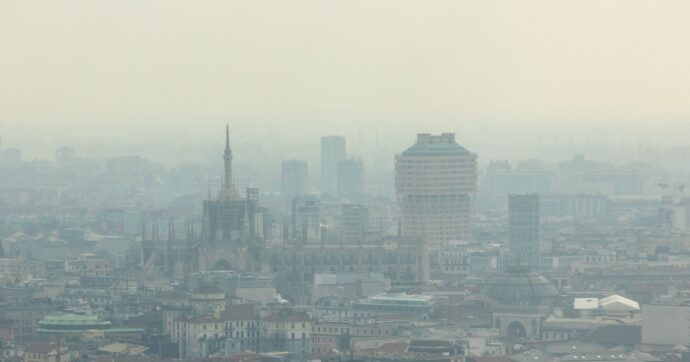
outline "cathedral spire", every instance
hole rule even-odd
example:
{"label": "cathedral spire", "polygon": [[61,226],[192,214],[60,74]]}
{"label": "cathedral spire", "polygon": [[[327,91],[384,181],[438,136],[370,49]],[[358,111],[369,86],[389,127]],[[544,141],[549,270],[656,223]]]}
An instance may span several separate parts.
{"label": "cathedral spire", "polygon": [[232,152],[230,147],[229,134],[229,124],[226,124],[226,142],[225,149],[223,157],[224,161],[224,167],[223,184],[221,192],[221,195],[229,196],[234,195],[235,192],[234,187],[232,175]]}

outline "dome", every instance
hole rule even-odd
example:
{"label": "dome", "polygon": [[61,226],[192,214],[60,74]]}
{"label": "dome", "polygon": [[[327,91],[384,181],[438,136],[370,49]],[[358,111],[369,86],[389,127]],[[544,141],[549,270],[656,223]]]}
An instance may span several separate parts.
{"label": "dome", "polygon": [[559,295],[558,289],[547,279],[543,276],[532,272],[519,272],[498,273],[490,276],[486,282],[484,290],[484,294],[502,304],[541,304],[543,301]]}

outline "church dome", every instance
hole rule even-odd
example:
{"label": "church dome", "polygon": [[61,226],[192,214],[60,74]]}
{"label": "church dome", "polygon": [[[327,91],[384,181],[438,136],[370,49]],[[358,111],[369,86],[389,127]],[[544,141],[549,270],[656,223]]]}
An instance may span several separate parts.
{"label": "church dome", "polygon": [[550,281],[540,274],[526,271],[517,270],[512,272],[492,274],[486,281],[484,289],[484,294],[502,304],[540,304],[549,299],[559,295],[559,291]]}

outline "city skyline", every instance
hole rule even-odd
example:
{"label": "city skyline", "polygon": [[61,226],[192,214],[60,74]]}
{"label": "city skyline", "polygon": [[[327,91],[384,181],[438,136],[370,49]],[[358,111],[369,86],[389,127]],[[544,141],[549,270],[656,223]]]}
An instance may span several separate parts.
{"label": "city skyline", "polygon": [[0,361],[5,362],[155,362],[180,361],[257,362],[622,362],[690,362],[690,45],[690,2],[683,0],[546,1],[542,0],[465,0],[433,2],[414,0],[289,1],[275,0],[198,0],[62,1],[0,0]]}

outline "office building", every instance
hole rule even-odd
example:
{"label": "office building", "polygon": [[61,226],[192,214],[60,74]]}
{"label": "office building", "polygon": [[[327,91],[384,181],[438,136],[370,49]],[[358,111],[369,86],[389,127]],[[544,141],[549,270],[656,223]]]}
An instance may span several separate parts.
{"label": "office building", "polygon": [[346,141],[343,136],[335,135],[330,136],[325,136],[321,138],[321,191],[325,193],[335,193],[337,181],[338,163],[345,159],[346,151]]}
{"label": "office building", "polygon": [[9,148],[0,150],[0,166],[11,167],[15,167],[19,165],[22,161],[22,157],[21,150],[17,148]]}
{"label": "office building", "polygon": [[364,241],[369,231],[369,210],[366,206],[358,204],[343,204],[342,209],[342,224],[341,228],[342,234],[342,240],[349,243],[356,242],[360,242]]}
{"label": "office building", "polygon": [[288,160],[282,162],[281,173],[281,190],[283,201],[283,205],[289,208],[292,202],[297,195],[308,193],[308,165],[306,161],[298,160]]}
{"label": "office building", "polygon": [[442,243],[453,240],[467,240],[471,238],[470,230],[471,206],[477,187],[477,155],[469,151],[455,142],[455,134],[445,133],[441,135],[418,134],[416,143],[401,154],[396,156],[395,173],[395,187],[401,210],[401,231],[403,237],[417,239],[426,238],[431,248],[436,248]]}
{"label": "office building", "polygon": [[339,197],[352,201],[359,202],[363,201],[365,192],[364,179],[364,166],[362,161],[358,159],[347,159],[338,163],[337,172],[337,192]]}
{"label": "office building", "polygon": [[315,242],[320,241],[322,237],[321,233],[322,229],[322,213],[320,201],[315,195],[299,195],[293,199],[292,206],[292,234],[292,238],[300,242]]}
{"label": "office building", "polygon": [[540,269],[541,244],[540,227],[540,206],[538,194],[517,194],[515,195],[509,195],[509,228],[510,258],[509,263],[516,266],[527,266],[536,271]]}

